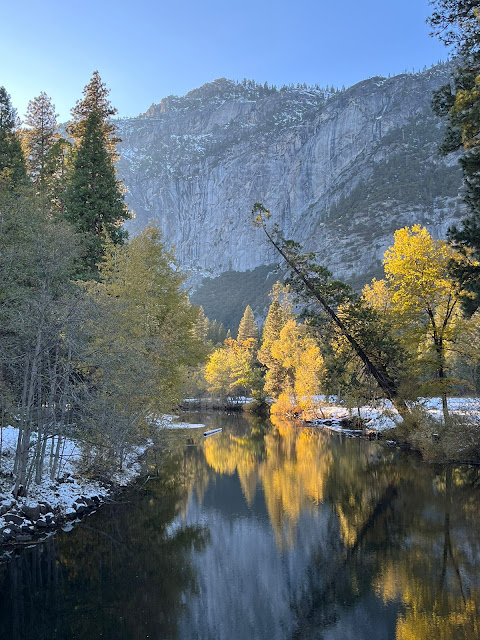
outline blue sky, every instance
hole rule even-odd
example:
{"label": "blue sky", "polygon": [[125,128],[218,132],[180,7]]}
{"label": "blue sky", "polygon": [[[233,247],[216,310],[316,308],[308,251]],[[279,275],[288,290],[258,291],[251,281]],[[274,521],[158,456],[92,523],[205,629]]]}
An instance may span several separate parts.
{"label": "blue sky", "polygon": [[29,101],[43,90],[51,96],[62,121],[68,119],[70,110],[96,68],[111,90],[110,97],[122,117],[137,115],[168,94],[179,95],[221,76],[241,81],[244,77],[274,84],[305,82],[309,84],[348,86],[371,76],[401,73],[405,70],[420,69],[446,57],[446,49],[429,35],[425,20],[432,10],[427,0],[344,0],[340,3],[333,0],[243,0],[239,2],[212,0],[176,0],[162,1],[84,0],[80,3],[69,0],[26,0],[20,4],[4,3],[2,7],[2,37],[0,41],[0,84],[6,87],[21,117]]}

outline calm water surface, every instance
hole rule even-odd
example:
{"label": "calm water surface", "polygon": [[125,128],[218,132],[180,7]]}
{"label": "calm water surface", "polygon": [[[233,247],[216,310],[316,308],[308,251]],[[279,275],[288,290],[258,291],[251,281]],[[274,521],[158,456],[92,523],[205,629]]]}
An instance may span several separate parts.
{"label": "calm water surface", "polygon": [[478,468],[432,466],[373,442],[346,439],[282,422],[272,425],[253,419],[220,415],[208,417],[210,427],[223,426],[223,432],[204,441],[199,432],[169,431],[162,440],[163,452],[153,451],[146,466],[147,475],[116,504],[105,506],[76,527],[14,557],[0,568],[0,637],[9,639],[128,640],[152,639],[251,640],[315,639],[336,640],[478,640],[480,634],[480,474]]}

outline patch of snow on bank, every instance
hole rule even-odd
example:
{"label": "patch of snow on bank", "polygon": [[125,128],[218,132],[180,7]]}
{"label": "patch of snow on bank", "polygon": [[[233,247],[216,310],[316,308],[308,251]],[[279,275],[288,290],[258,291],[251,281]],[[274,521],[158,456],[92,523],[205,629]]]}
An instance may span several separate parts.
{"label": "patch of snow on bank", "polygon": [[[315,413],[319,416],[318,425],[324,420],[330,420],[334,423],[360,415],[367,430],[382,431],[394,428],[404,421],[390,401],[385,400],[380,403],[378,407],[361,406],[358,414],[357,409],[351,410],[338,403],[338,399],[334,397],[317,396],[318,407]],[[451,415],[472,416],[470,417],[480,419],[480,398],[448,398],[448,407]],[[439,421],[443,421],[442,398],[419,398],[417,402],[411,403],[410,407],[421,406],[434,418]],[[339,424],[331,424],[332,430],[345,431]]]}
{"label": "patch of snow on bank", "polygon": [[[93,510],[107,498],[113,486],[124,487],[140,474],[141,467],[137,460],[150,443],[146,442],[144,446],[133,448],[126,457],[123,470],[116,473],[110,478],[112,485],[107,485],[97,480],[80,477],[78,468],[82,455],[81,444],[67,438],[61,450],[60,461],[55,481],[50,479],[49,457],[47,455],[40,485],[32,480],[28,492],[28,497],[20,497],[15,500],[12,494],[14,487],[13,469],[18,436],[18,429],[12,426],[1,428],[0,486],[0,542],[24,541],[27,527],[31,534],[49,535],[66,520],[80,519],[85,513]],[[44,503],[42,515],[38,514],[38,505]],[[16,531],[11,524],[17,522]],[[36,436],[32,434],[32,445]]]}
{"label": "patch of snow on bank", "polygon": [[204,424],[197,423],[177,422],[174,420],[178,420],[178,416],[164,415],[154,421],[154,425],[155,424],[161,428],[170,429],[190,429],[205,428]]}
{"label": "patch of snow on bank", "polygon": [[[447,402],[449,411],[454,414],[466,416],[465,415],[480,416],[480,398],[448,398]],[[443,417],[442,401],[441,398],[420,398],[418,404],[422,405],[429,413],[435,417]]]}
{"label": "patch of snow on bank", "polygon": [[211,403],[216,403],[220,405],[228,404],[232,406],[249,404],[249,403],[253,402],[253,398],[245,396],[231,396],[233,397],[221,398],[210,397],[208,398],[185,398],[181,401],[185,404],[194,403],[202,403],[202,401],[206,400]]}

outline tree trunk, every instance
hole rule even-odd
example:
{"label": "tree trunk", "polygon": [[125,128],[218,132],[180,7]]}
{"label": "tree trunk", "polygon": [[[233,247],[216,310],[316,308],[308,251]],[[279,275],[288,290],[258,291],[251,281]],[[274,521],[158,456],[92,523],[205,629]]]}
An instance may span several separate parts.
{"label": "tree trunk", "polygon": [[[348,341],[369,372],[376,381],[386,396],[394,405],[402,416],[410,411],[408,407],[404,402],[399,402],[397,398],[398,392],[398,384],[387,372],[383,367],[377,367],[371,360],[360,344],[350,333],[340,318],[329,304],[323,295],[316,289],[314,285],[293,260],[282,248],[275,240],[268,231],[264,222],[262,221],[262,227],[269,241],[286,262],[289,267],[303,283],[310,294],[320,305]],[[258,209],[256,205],[254,212]]]}
{"label": "tree trunk", "polygon": [[70,344],[69,346],[63,378],[63,387],[59,402],[60,406],[60,417],[57,426],[58,438],[50,476],[53,481],[59,467],[60,452],[65,423],[65,418],[67,414],[67,405],[68,393],[70,382],[72,351]]}
{"label": "tree trunk", "polygon": [[441,390],[442,406],[444,422],[447,427],[450,423],[450,418],[448,406],[447,396],[447,392],[445,386],[445,381],[446,377],[445,373],[445,355],[443,341],[443,337],[439,337],[435,339],[435,346],[439,362],[438,371],[438,376],[441,383]]}
{"label": "tree trunk", "polygon": [[14,497],[17,498],[21,490],[21,486],[25,488],[29,449],[32,430],[32,410],[36,390],[38,382],[38,367],[43,335],[43,319],[42,317],[37,332],[36,343],[30,369],[30,374],[28,382],[28,393],[24,388],[24,398],[26,395],[26,403],[22,410],[22,427],[19,433],[19,440],[17,444],[17,450],[16,457],[18,455],[17,474],[13,492]]}

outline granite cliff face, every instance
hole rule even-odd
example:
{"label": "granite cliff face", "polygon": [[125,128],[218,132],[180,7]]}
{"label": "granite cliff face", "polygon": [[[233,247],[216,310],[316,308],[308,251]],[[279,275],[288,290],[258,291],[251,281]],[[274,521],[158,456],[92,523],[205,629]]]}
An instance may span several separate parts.
{"label": "granite cliff face", "polygon": [[168,243],[174,246],[180,265],[211,276],[230,269],[241,271],[277,261],[248,215],[257,200],[269,208],[286,236],[300,241],[309,250],[318,251],[336,276],[350,278],[377,273],[384,250],[392,243],[393,230],[420,221],[437,236],[444,236],[447,228],[461,213],[458,195],[462,179],[455,159],[439,159],[436,148],[442,137],[441,125],[433,115],[430,106],[432,91],[448,81],[449,67],[442,65],[421,73],[366,80],[346,90],[332,93],[318,88],[292,87],[278,90],[249,83],[236,83],[222,78],[181,97],[168,97],[138,118],[117,121],[121,139],[119,173],[128,188],[127,200],[137,217],[129,226],[133,233],[151,220],[158,220]]}

